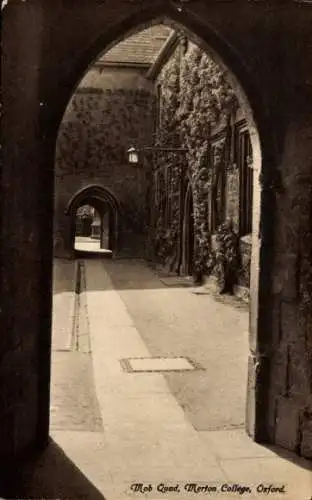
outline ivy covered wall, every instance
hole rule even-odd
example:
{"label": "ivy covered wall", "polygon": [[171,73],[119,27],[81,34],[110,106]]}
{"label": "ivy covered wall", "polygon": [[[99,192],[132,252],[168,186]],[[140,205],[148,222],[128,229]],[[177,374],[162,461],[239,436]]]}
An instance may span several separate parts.
{"label": "ivy covered wall", "polygon": [[[226,73],[205,53],[195,45],[182,38],[169,60],[160,71],[156,83],[159,87],[159,118],[157,139],[160,144],[167,146],[185,148],[185,152],[162,155],[157,155],[154,179],[159,178],[166,188],[161,190],[163,198],[172,198],[176,202],[171,204],[169,217],[164,215],[165,200],[159,203],[153,226],[156,255],[161,262],[172,270],[183,272],[181,265],[183,258],[183,219],[188,215],[184,213],[184,198],[188,183],[191,185],[194,211],[194,260],[193,273],[201,278],[203,275],[218,274],[218,257],[221,262],[227,253],[227,261],[235,261],[236,283],[249,287],[250,244],[238,244],[239,218],[239,173],[235,163],[235,141],[233,133],[237,121],[243,118],[235,92],[228,82]],[[226,248],[226,241],[232,241],[232,249]],[[225,197],[220,196],[223,182]],[[219,235],[216,239],[210,237],[217,231]],[[227,239],[227,233],[233,233],[231,238]],[[219,240],[219,253],[215,250]],[[220,225],[227,221],[226,227]]]}
{"label": "ivy covered wall", "polygon": [[[92,71],[92,80],[88,73],[70,101],[60,127],[56,151],[55,208],[55,253],[60,256],[68,251],[69,222],[64,210],[71,197],[81,189],[91,184],[95,184],[110,190],[122,207],[122,250],[131,254],[141,251],[140,244],[145,218],[145,197],[146,183],[140,167],[128,164],[127,151],[132,144],[138,146],[151,143],[154,124],[154,88],[141,74],[141,70],[122,68],[107,68]],[[87,86],[92,82],[92,87]]]}

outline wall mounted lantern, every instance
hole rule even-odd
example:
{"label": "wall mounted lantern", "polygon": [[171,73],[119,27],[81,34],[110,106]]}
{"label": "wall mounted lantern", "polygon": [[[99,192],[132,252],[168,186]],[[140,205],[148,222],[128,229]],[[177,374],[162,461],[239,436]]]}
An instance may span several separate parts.
{"label": "wall mounted lantern", "polygon": [[128,149],[127,153],[128,157],[128,162],[131,164],[138,164],[139,160],[139,151],[135,148],[132,146]]}
{"label": "wall mounted lantern", "polygon": [[158,152],[179,153],[186,153],[188,150],[184,148],[169,148],[163,147],[165,148],[157,147],[144,147],[139,149],[134,147],[135,146],[131,146],[127,151],[128,158],[128,162],[133,165],[135,165],[139,163],[140,159],[140,153],[141,151],[146,152],[144,151]]}

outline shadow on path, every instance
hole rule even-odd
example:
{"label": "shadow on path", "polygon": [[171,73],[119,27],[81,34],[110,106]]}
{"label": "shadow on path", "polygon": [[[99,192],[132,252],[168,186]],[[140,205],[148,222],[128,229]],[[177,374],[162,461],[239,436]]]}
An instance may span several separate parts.
{"label": "shadow on path", "polygon": [[112,259],[112,253],[108,251],[104,252],[99,250],[87,250],[75,249],[75,258],[78,259]]}
{"label": "shadow on path", "polygon": [[53,295],[60,294],[66,292],[72,293],[75,289],[75,283],[76,275],[75,277],[76,265],[75,260],[54,258],[53,263]]}
{"label": "shadow on path", "polygon": [[279,446],[265,443],[258,443],[265,448],[272,451],[276,454],[276,458],[281,458],[290,462],[298,467],[311,472],[311,496],[312,494],[312,461],[306,459],[292,451],[290,451]]}
{"label": "shadow on path", "polygon": [[46,449],[40,456],[13,470],[1,471],[1,486],[0,495],[7,499],[47,499],[70,500],[106,500],[102,494],[67,456],[61,448],[52,440]]}

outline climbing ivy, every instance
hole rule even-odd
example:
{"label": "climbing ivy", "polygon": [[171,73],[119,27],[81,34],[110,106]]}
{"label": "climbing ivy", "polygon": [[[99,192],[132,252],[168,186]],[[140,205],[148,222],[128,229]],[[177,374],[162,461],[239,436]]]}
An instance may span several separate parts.
{"label": "climbing ivy", "polygon": [[89,205],[84,205],[78,208],[76,216],[80,218],[93,218],[94,213],[94,209]]}
{"label": "climbing ivy", "polygon": [[219,225],[216,236],[216,250],[215,254],[216,266],[216,271],[220,293],[233,293],[234,285],[237,279],[237,271],[239,264],[239,258],[238,239],[236,234],[233,229],[232,221],[227,221]]}
{"label": "climbing ivy", "polygon": [[[227,119],[238,105],[235,93],[228,82],[226,72],[222,69],[205,53],[195,45],[191,45],[188,51],[184,54],[180,47],[176,50],[171,59],[163,69],[160,77],[161,87],[161,129],[157,135],[157,141],[165,145],[184,147],[186,151],[184,162],[187,166],[187,176],[191,184],[193,199],[195,243],[194,271],[196,280],[200,281],[203,274],[211,272],[215,262],[211,245],[211,236],[209,232],[207,210],[207,195],[213,175],[212,166],[210,160],[210,138],[212,130],[217,126],[227,123]],[[163,220],[161,216],[157,222],[156,237],[159,254],[170,253],[178,240],[178,233],[177,229],[180,218],[180,210],[176,210],[172,217],[171,244],[169,245],[164,236]],[[182,170],[175,155],[171,158],[158,158],[157,165],[160,170],[163,166],[172,167],[173,177],[177,181],[176,186],[178,190]],[[219,168],[225,168],[225,157],[223,153]],[[164,241],[163,245],[159,242]]]}

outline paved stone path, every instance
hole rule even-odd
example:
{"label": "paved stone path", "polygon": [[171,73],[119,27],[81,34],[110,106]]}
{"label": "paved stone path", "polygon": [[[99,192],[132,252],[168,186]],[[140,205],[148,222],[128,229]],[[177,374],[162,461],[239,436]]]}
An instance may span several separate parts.
{"label": "paved stone path", "polygon": [[102,425],[101,416],[94,388],[92,364],[91,355],[78,352],[52,352],[52,383],[50,413],[50,427],[51,431],[57,430],[80,431],[102,431]]}
{"label": "paved stone path", "polygon": [[75,312],[75,294],[76,272],[77,267],[74,260],[67,260],[55,259],[53,269],[53,306],[52,329],[52,334],[53,350],[70,350],[71,348],[73,323]]}
{"label": "paved stone path", "polygon": [[[24,471],[31,485],[20,497],[65,499],[118,500],[137,498],[179,500],[199,498],[245,498],[257,500],[264,497],[280,500],[310,500],[312,492],[312,475],[311,464],[281,449],[254,444],[242,428],[233,428],[233,424],[241,425],[244,394],[246,340],[246,310],[232,307],[225,301],[216,301],[207,295],[194,295],[189,288],[168,288],[141,262],[113,262],[91,259],[85,262],[86,288],[83,299],[82,328],[72,345],[72,352],[54,352],[53,361],[52,393],[59,395],[58,410],[53,417],[58,424],[51,429],[52,443],[31,471]],[[160,373],[126,373],[120,363],[121,358],[155,356],[187,355],[204,365],[206,371],[164,375]],[[271,484],[286,489],[284,494],[266,494],[263,489]],[[56,324],[60,323],[64,308],[55,309]],[[78,339],[89,332],[89,344]],[[59,389],[65,380],[66,390]],[[92,357],[88,351],[88,344],[92,350]]]}
{"label": "paved stone path", "polygon": [[[241,423],[242,404],[244,397],[244,349],[246,355],[246,310],[235,309],[226,303],[216,302],[207,296],[196,296],[186,288],[169,289],[161,285],[157,277],[140,262],[112,262],[92,260],[86,262],[86,296],[96,392],[101,411],[104,433],[84,433],[75,438],[70,432],[55,433],[55,439],[107,500],[120,500],[124,498],[173,499],[197,498],[200,494],[184,491],[187,483],[205,484],[209,490],[209,498],[236,498],[242,495],[238,492],[221,492],[221,488],[228,489],[228,485],[236,484],[250,489],[250,493],[245,492],[244,498],[262,498],[255,490],[260,483],[285,485],[286,494],[273,496],[277,498],[297,499],[299,492],[303,500],[312,491],[311,472],[279,457],[280,452],[257,445],[250,440],[243,429],[229,429],[231,422]],[[186,355],[204,364],[209,373],[209,382],[206,372],[193,372],[185,374],[127,373],[121,368],[121,358],[157,355]],[[144,484],[148,491],[135,493],[130,488],[135,483]],[[209,398],[209,392],[214,405],[221,404],[219,409],[201,402],[202,394]],[[179,491],[162,493],[156,489],[161,484],[166,488],[178,486]],[[239,389],[232,394],[231,377]],[[218,414],[226,430],[221,430],[217,420]],[[219,389],[224,391],[222,399],[217,393]],[[219,429],[206,431],[206,427]]]}
{"label": "paved stone path", "polygon": [[130,317],[152,356],[187,356],[203,367],[203,371],[172,373],[166,373],[165,378],[177,400],[195,429],[200,430],[213,430],[237,427],[243,427],[245,414],[248,342],[248,307],[234,299],[224,298],[217,300],[211,295],[197,295],[198,288],[186,288],[176,280],[176,286],[167,286],[141,261],[110,261],[103,263],[114,287],[123,301]]}
{"label": "paved stone path", "polygon": [[100,253],[109,255],[112,253],[108,248],[108,237],[103,240],[103,248],[100,247],[100,240],[91,238],[92,237],[76,237],[75,240],[75,250],[81,251],[83,252]]}
{"label": "paved stone path", "polygon": [[83,274],[80,278],[81,294],[76,294],[75,292],[79,269],[79,261],[57,260],[54,264],[53,325],[52,330],[52,374],[50,413],[50,430],[85,431],[102,431],[101,416],[98,405],[94,386],[93,369],[91,354],[89,330],[86,307],[86,294]]}

